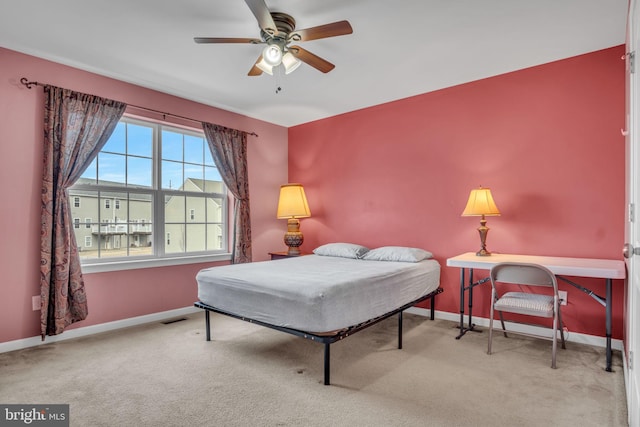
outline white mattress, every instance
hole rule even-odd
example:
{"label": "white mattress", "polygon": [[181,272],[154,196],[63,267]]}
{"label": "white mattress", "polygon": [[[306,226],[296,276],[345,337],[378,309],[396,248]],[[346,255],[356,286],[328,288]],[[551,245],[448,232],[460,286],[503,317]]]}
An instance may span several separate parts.
{"label": "white mattress", "polygon": [[198,285],[198,297],[201,302],[221,310],[274,325],[316,333],[332,331],[349,327],[390,312],[437,289],[440,279],[440,264],[432,259],[414,263],[361,260],[328,256],[308,255],[293,258],[216,267],[201,270],[196,277]]}

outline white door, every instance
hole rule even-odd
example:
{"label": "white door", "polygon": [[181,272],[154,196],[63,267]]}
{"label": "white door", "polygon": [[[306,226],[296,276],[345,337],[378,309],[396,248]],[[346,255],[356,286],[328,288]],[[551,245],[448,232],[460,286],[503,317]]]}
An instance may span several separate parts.
{"label": "white door", "polygon": [[637,46],[640,46],[640,32],[637,27],[640,23],[640,9],[638,5],[639,0],[631,0],[627,31],[627,88],[627,104],[626,171],[626,192],[627,204],[631,207],[628,220],[625,228],[627,246],[625,251],[628,275],[626,317],[627,321],[625,342],[628,371],[627,392],[627,399],[629,415],[629,425],[634,426],[640,425],[640,312],[640,255],[634,255],[634,248],[640,248],[640,96],[640,84],[637,70],[632,71],[632,64]]}

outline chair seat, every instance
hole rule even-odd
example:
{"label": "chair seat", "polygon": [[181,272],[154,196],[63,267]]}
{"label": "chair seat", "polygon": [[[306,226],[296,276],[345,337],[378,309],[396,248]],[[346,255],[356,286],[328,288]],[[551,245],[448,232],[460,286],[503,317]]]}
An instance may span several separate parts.
{"label": "chair seat", "polygon": [[547,317],[554,317],[554,300],[553,296],[543,295],[521,292],[506,292],[494,305],[495,310],[504,311],[520,314]]}

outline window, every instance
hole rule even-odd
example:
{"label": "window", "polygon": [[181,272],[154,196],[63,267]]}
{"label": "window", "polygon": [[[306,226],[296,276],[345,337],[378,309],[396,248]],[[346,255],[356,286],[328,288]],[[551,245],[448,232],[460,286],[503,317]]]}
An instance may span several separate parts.
{"label": "window", "polygon": [[[80,254],[83,263],[102,263],[106,262],[188,257],[228,253],[227,190],[214,163],[207,143],[201,131],[185,129],[123,116],[113,133],[98,155],[70,190],[70,196],[75,198],[71,216],[87,218],[82,232],[75,230],[77,241],[84,241],[85,245]],[[79,220],[73,224],[79,229]],[[89,236],[92,244],[87,246]]]}
{"label": "window", "polygon": [[78,218],[74,218],[74,228],[76,228],[76,229],[80,228],[80,219]]}

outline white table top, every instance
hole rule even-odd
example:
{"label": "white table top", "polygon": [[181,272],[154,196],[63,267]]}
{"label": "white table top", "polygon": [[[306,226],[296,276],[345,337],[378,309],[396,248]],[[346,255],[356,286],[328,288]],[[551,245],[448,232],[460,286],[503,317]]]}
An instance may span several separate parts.
{"label": "white table top", "polygon": [[478,256],[473,252],[469,252],[447,259],[446,265],[450,267],[481,269],[489,270],[493,265],[504,262],[524,262],[537,264],[545,266],[556,275],[599,278],[616,279],[624,279],[626,276],[626,270],[624,261],[620,260],[556,257],[526,255],[504,254],[493,253],[489,256]]}

